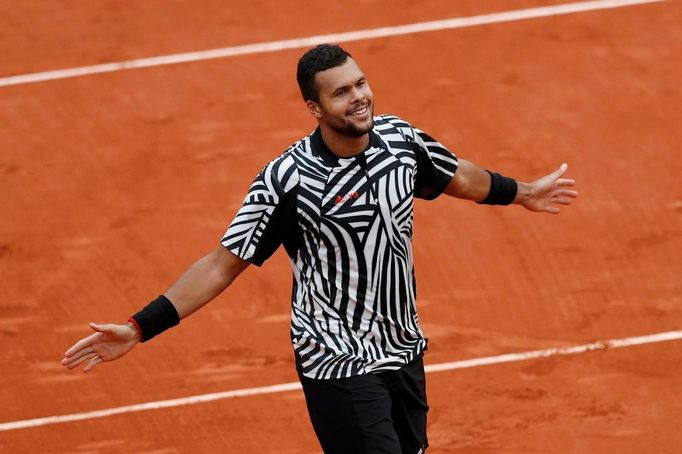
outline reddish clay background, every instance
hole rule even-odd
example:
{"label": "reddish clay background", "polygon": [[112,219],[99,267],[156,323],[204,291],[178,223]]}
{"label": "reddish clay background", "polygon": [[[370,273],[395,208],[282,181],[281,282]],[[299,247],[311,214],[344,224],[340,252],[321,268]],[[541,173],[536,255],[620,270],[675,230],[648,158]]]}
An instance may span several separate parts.
{"label": "reddish clay background", "polygon": [[[290,272],[282,250],[261,269],[250,269],[218,299],[174,329],[116,363],[101,365],[90,375],[64,370],[58,364],[65,349],[88,332],[88,321],[121,321],[169,286],[190,263],[214,247],[240,204],[251,180],[265,163],[315,126],[298,95],[293,72],[302,49],[104,74],[0,88],[0,341],[0,423],[296,380],[288,336]],[[373,87],[378,112],[397,113],[438,138],[460,156],[521,179],[532,179],[568,161],[570,176],[578,180],[579,201],[558,216],[532,214],[520,208],[486,207],[446,198],[417,204],[415,242],[420,318],[430,341],[427,364],[681,329],[682,323],[682,184],[681,131],[682,9],[677,1],[349,43],[344,45],[362,65]],[[676,453],[682,445],[681,342],[666,342],[603,352],[429,374],[429,431],[432,453]],[[41,2],[36,0],[0,4],[0,77],[98,63],[561,3],[550,1],[413,1],[288,2],[286,9],[264,2],[175,1],[115,2],[102,0]],[[0,453],[222,452],[320,453],[300,392],[286,392],[77,422],[0,432]]]}

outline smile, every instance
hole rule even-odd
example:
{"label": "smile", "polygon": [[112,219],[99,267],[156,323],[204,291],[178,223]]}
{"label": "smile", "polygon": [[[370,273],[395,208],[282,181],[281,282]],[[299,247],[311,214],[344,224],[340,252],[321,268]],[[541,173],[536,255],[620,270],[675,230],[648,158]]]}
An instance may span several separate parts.
{"label": "smile", "polygon": [[365,105],[355,110],[350,112],[349,114],[353,116],[361,116],[365,115],[368,111],[368,105]]}

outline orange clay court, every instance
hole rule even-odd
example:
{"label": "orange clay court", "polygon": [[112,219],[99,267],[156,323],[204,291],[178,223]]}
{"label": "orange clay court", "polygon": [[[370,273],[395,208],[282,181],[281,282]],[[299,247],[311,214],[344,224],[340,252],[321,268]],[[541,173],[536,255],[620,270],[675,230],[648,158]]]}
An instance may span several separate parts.
{"label": "orange clay court", "polygon": [[[290,268],[282,249],[261,269],[251,268],[220,297],[170,331],[117,362],[98,366],[90,375],[59,366],[64,350],[89,332],[88,322],[122,321],[168,287],[189,264],[216,246],[260,167],[315,127],[295,84],[295,65],[305,47],[0,86],[0,341],[0,453],[320,453],[299,389],[71,421],[9,427],[10,423],[297,381],[289,337]],[[491,207],[445,198],[416,204],[414,243],[421,327],[430,340],[427,365],[662,333],[679,333],[682,328],[682,90],[682,3],[672,0],[355,40],[343,43],[361,65],[373,87],[377,113],[395,113],[428,132],[461,157],[526,181],[569,162],[567,177],[577,179],[578,201],[558,216],[533,214],[519,207]],[[428,373],[430,453],[678,453],[682,448],[682,341],[679,337],[658,342]],[[567,4],[549,0],[475,0],[305,2],[151,0],[140,2],[26,0],[0,3],[0,82],[12,76],[182,53]]]}

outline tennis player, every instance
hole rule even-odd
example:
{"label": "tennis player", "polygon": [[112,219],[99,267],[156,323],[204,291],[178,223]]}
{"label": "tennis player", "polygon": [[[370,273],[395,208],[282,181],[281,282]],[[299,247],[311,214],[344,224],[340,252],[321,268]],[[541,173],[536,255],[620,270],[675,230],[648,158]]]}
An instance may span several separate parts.
{"label": "tennis player", "polygon": [[281,245],[287,250],[293,274],[291,336],[297,372],[303,388],[312,425],[325,453],[422,453],[427,447],[427,403],[423,358],[428,342],[420,328],[415,297],[415,281],[412,244],[414,198],[431,200],[443,194],[484,204],[505,205],[518,204],[533,212],[558,213],[561,205],[570,205],[577,195],[573,180],[563,178],[567,164],[532,182],[522,182],[460,159],[430,135],[405,120],[391,115],[374,115],[374,97],[366,75],[348,52],[336,45],[323,44],[307,51],[298,62],[297,79],[307,109],[319,126],[266,165],[253,182],[238,213],[214,250],[189,267],[169,289],[122,324],[90,324],[95,333],[83,338],[66,352],[62,364],[70,369],[85,363],[85,372],[125,354],[140,342],[145,342],[178,323],[216,297],[251,264],[261,266]]}

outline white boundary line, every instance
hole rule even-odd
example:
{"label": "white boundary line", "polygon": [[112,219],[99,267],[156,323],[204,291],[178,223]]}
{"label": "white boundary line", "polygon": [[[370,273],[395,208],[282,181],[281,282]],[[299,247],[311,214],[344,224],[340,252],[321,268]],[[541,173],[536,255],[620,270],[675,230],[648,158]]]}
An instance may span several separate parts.
{"label": "white boundary line", "polygon": [[109,72],[222,58],[308,47],[327,42],[341,43],[346,42],[425,32],[460,28],[488,24],[590,11],[666,1],[668,0],[598,0],[524,9],[481,15],[409,24],[333,34],[320,35],[303,38],[251,44],[200,51],[138,59],[87,66],[4,77],[0,77],[0,87],[62,79]]}
{"label": "white boundary line", "polygon": [[[276,385],[227,391],[145,403],[79,413],[0,423],[0,432],[41,426],[45,425],[78,421],[105,417],[120,414],[174,407],[201,403],[224,399],[299,390],[302,386],[297,382],[290,382]],[[427,373],[438,372],[534,359],[574,354],[676,340],[682,340],[682,330],[665,332],[649,335],[602,341],[580,345],[506,354],[424,366]]]}

